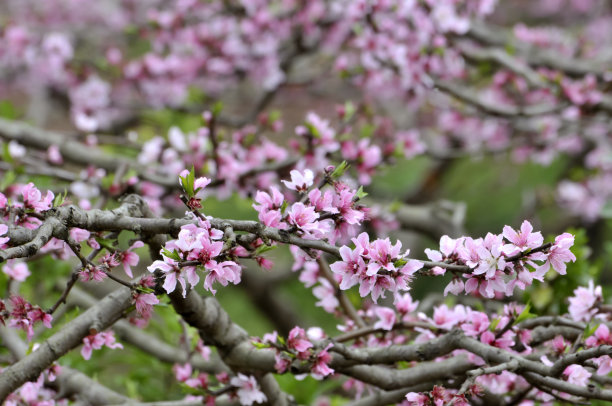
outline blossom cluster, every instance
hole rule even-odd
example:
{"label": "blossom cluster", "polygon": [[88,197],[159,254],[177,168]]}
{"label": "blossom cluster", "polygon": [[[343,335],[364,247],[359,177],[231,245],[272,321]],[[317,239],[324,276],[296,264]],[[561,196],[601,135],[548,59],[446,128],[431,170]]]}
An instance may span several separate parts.
{"label": "blossom cluster", "polygon": [[193,288],[201,281],[197,269],[202,269],[207,272],[203,285],[206,290],[216,294],[213,284],[218,281],[223,287],[229,283],[238,284],[241,279],[241,265],[228,258],[228,254],[224,251],[223,232],[212,227],[207,220],[198,219],[198,224],[189,224],[182,227],[178,235],[178,239],[169,241],[161,252],[163,259],[154,261],[148,268],[149,272],[161,271],[165,277],[163,287],[169,294],[176,289],[177,282],[182,286],[183,296],[187,293],[187,281]]}
{"label": "blossom cluster", "polygon": [[[291,181],[282,181],[288,189],[294,190],[303,197],[301,201],[290,204],[286,203],[285,196],[275,187],[270,187],[270,193],[258,191],[255,197],[254,209],[259,213],[258,218],[264,225],[285,230],[297,230],[302,237],[308,239],[327,239],[332,243],[338,239],[345,238],[353,232],[354,228],[362,223],[366,216],[366,208],[358,204],[359,193],[340,181],[330,181],[334,188],[323,191],[317,187],[313,187],[314,175],[310,168],[301,172],[297,170],[291,170]],[[330,176],[328,171],[325,176]]]}
{"label": "blossom cluster", "polygon": [[[16,184],[11,187],[8,197],[0,192],[0,215],[8,218],[8,214],[11,209],[15,212],[14,224],[31,229],[35,229],[41,224],[41,220],[29,214],[39,214],[51,208],[53,203],[54,197],[53,192],[47,191],[45,195],[31,182],[25,185]],[[0,244],[4,244],[9,240],[5,237],[0,237]],[[5,225],[0,225],[0,233]],[[6,229],[0,236],[6,233]]]}
{"label": "blossom cluster", "polygon": [[345,290],[359,284],[359,292],[362,298],[370,294],[375,303],[379,297],[384,297],[384,292],[388,290],[393,292],[409,290],[409,284],[414,274],[423,267],[423,263],[416,260],[408,259],[409,249],[402,253],[401,248],[402,244],[399,240],[393,245],[388,238],[375,240],[371,242],[367,233],[361,233],[358,237],[351,239],[355,245],[354,249],[344,246],[339,249],[342,260],[331,265],[331,269],[340,279],[340,289]]}
{"label": "blossom cluster", "polygon": [[[428,249],[424,251],[432,262],[426,263],[432,275],[444,275],[449,268],[454,274],[453,279],[445,289],[445,294],[474,293],[490,298],[500,294],[510,296],[516,287],[523,290],[535,279],[542,281],[546,273],[551,267],[560,274],[566,274],[566,263],[576,259],[570,248],[574,242],[574,238],[569,232],[557,236],[553,244],[543,245],[543,238],[540,232],[533,232],[533,227],[528,221],[524,221],[519,232],[506,225],[501,235],[488,234],[483,238],[460,237],[456,240],[444,235],[440,241],[440,251]],[[363,233],[353,239],[354,249],[344,246],[340,248],[341,261],[332,264],[331,268],[340,280],[340,288],[346,290],[358,284],[362,298],[372,291],[372,297],[375,301],[386,291],[409,290],[408,284],[412,275],[424,266],[424,262],[408,259],[408,252],[401,254],[401,241],[392,246],[389,239],[380,239],[370,242],[367,234]]]}
{"label": "blossom cluster", "polygon": [[[314,342],[319,342],[325,337],[325,333],[319,327],[312,327],[307,331],[297,326],[290,331],[286,340],[275,331],[273,333],[264,335],[263,342],[255,345],[263,348],[268,347],[275,352],[275,368],[278,373],[286,373],[294,360],[308,362],[309,370],[312,377],[319,380],[324,378],[333,374],[334,370],[328,366],[332,359],[328,350],[332,348],[333,344],[328,344],[324,347],[318,348]],[[305,374],[298,377],[301,378],[305,377]]]}
{"label": "blossom cluster", "polygon": [[83,346],[81,350],[81,354],[85,360],[89,360],[92,354],[92,350],[98,350],[105,346],[110,349],[114,349],[118,348],[123,349],[122,343],[117,343],[113,331],[108,331],[89,335],[83,338]]}
{"label": "blossom cluster", "polygon": [[14,295],[8,298],[9,308],[4,301],[0,300],[0,322],[4,325],[6,320],[8,320],[8,326],[14,328],[19,328],[26,332],[28,341],[32,340],[34,333],[34,327],[35,323],[40,322],[47,328],[52,328],[51,324],[53,317],[38,306],[33,305],[20,296]]}
{"label": "blossom cluster", "polygon": [[130,318],[129,321],[133,324],[139,327],[144,328],[153,315],[153,306],[159,304],[159,300],[151,290],[155,287],[155,280],[150,274],[141,278],[138,283],[138,288],[132,294],[136,310],[136,316]]}
{"label": "blossom cluster", "polygon": [[[204,174],[215,178],[216,196],[223,198],[235,190],[244,195],[279,186],[280,171],[273,168],[292,168],[301,173],[305,171],[324,172],[337,162],[344,162],[355,171],[360,183],[367,185],[381,164],[390,162],[399,155],[412,157],[424,153],[425,147],[416,131],[396,131],[388,120],[375,118],[372,122],[362,122],[363,127],[373,128],[376,133],[356,140],[349,132],[353,127],[346,127],[345,107],[341,106],[338,113],[339,125],[345,132],[340,136],[330,122],[311,111],[307,114],[303,125],[298,125],[295,130],[297,137],[289,142],[289,148],[272,141],[262,134],[267,128],[277,133],[281,127],[276,127],[274,123],[283,123],[278,118],[270,125],[271,118],[264,114],[259,125],[248,125],[229,134],[221,133],[214,122],[216,115],[208,111],[203,113],[205,125],[193,132],[185,133],[177,127],[170,127],[166,140],[158,136],[146,141],[138,158],[140,164],[145,165],[154,173],[164,176],[182,175],[184,168],[196,168],[196,175]],[[153,208],[160,207],[160,191],[149,182],[140,182],[141,192]],[[210,193],[209,189],[200,193],[200,198]],[[165,201],[166,205],[172,205],[172,201]]]}
{"label": "blossom cluster", "polygon": [[[62,399],[61,394],[50,388],[44,383],[56,381],[57,377],[62,371],[61,367],[55,363],[47,369],[34,381],[28,382],[23,385],[16,391],[10,394],[5,400],[4,405],[9,406],[19,406],[26,405],[45,406],[68,405],[68,399]],[[35,344],[33,348],[36,349],[39,344]]]}
{"label": "blossom cluster", "polygon": [[[543,238],[540,232],[533,232],[533,226],[525,220],[518,231],[506,225],[502,234],[496,235],[489,233],[483,238],[475,239],[464,237],[454,240],[446,236],[441,237],[440,251],[425,250],[429,259],[446,264],[466,265],[471,271],[457,274],[446,288],[445,293],[459,294],[463,291],[468,294],[476,292],[482,296],[491,298],[497,295],[511,296],[516,288],[523,290],[532,284],[534,279],[542,281],[546,273],[551,267],[560,274],[566,274],[566,263],[577,259],[570,249],[574,242],[574,237],[567,232],[556,237],[554,242],[548,246],[543,245]],[[445,274],[443,265],[432,268],[432,274]]]}
{"label": "blossom cluster", "polygon": [[[395,309],[377,306],[366,314],[370,319],[380,318],[374,326],[385,331],[384,336],[368,339],[367,343],[369,347],[383,346],[402,343],[407,338],[400,330],[410,323],[423,323],[414,329],[419,333],[414,339],[414,343],[423,343],[454,330],[459,329],[465,336],[473,338],[484,344],[518,355],[538,354],[543,364],[551,368],[559,358],[568,355],[573,343],[567,340],[560,334],[541,343],[534,343],[534,328],[525,328],[522,323],[537,316],[531,314],[528,307],[512,303],[505,305],[499,314],[489,314],[464,305],[447,306],[446,304],[434,307],[431,318],[422,312],[417,313],[418,302],[414,302],[407,292],[402,296],[396,296]],[[412,392],[406,395],[407,405],[434,405],[441,400],[448,403],[451,399],[458,404],[469,404],[464,395],[479,396],[484,389],[494,394],[506,395],[515,391],[526,390],[531,386],[520,374],[507,370],[500,373],[485,374],[478,376],[467,392],[459,393],[457,389],[452,389],[436,386],[432,391],[420,393]],[[592,281],[587,288],[579,287],[569,299],[569,317],[575,321],[583,321],[585,312],[589,313],[588,320],[599,319],[602,323],[584,333],[583,344],[586,348],[594,348],[603,345],[612,345],[612,336],[608,327],[609,315],[600,309],[598,305],[602,302],[601,287],[594,287]],[[586,387],[593,375],[606,376],[612,369],[612,359],[607,355],[591,357],[592,366],[588,367],[582,364],[571,364],[563,369],[562,376],[569,383]],[[484,366],[484,360],[464,350],[456,350],[449,356],[467,355],[472,363]],[[548,402],[553,398],[546,392],[535,390],[533,396],[543,402]],[[531,325],[538,328],[538,322]]]}

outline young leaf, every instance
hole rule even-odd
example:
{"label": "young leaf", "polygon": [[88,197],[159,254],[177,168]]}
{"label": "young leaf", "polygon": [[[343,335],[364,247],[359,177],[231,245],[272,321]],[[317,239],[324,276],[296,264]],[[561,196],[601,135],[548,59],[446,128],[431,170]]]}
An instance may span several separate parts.
{"label": "young leaf", "polygon": [[330,175],[332,179],[336,179],[342,176],[345,172],[348,169],[349,165],[347,161],[344,161],[338,165]]}
{"label": "young leaf", "polygon": [[363,186],[360,186],[356,193],[356,197],[359,199],[362,199],[368,195],[369,194],[363,191]]}
{"label": "young leaf", "polygon": [[523,311],[520,313],[515,322],[515,324],[518,324],[523,321],[532,318],[537,317],[537,315],[530,312],[531,307],[531,303],[527,303]]}

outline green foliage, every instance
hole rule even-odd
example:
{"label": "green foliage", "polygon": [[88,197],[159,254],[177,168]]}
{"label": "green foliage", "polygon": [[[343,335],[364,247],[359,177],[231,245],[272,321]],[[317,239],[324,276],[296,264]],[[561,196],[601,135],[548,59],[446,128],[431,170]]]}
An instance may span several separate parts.
{"label": "green foliage", "polygon": [[345,172],[349,167],[350,166],[347,161],[342,161],[332,172],[330,176],[333,179],[339,179]]}
{"label": "green foliage", "polygon": [[189,198],[190,198],[194,197],[196,192],[198,191],[194,189],[195,175],[195,170],[193,166],[192,166],[191,170],[188,172],[186,176],[179,176],[183,189]]}
{"label": "green foliage", "polygon": [[7,100],[0,100],[0,117],[3,118],[11,120],[17,119],[19,115],[19,113],[14,105],[11,101]]}
{"label": "green foliage", "polygon": [[531,303],[527,303],[524,308],[523,310],[518,316],[515,321],[515,325],[516,324],[522,323],[521,322],[531,318],[537,317],[537,315],[533,313],[530,312],[531,308]]}
{"label": "green foliage", "polygon": [[62,193],[58,193],[55,197],[53,203],[53,207],[59,207],[63,205],[66,199],[67,195],[67,190],[65,189],[63,195]]}
{"label": "green foliage", "polygon": [[[297,380],[292,374],[286,374],[282,375],[277,375],[276,378],[282,390],[293,395],[297,403],[301,405],[307,405],[314,404],[315,400],[341,386],[341,382],[329,380],[318,381],[309,376],[302,380]],[[339,398],[337,404],[342,404],[342,398]]]}

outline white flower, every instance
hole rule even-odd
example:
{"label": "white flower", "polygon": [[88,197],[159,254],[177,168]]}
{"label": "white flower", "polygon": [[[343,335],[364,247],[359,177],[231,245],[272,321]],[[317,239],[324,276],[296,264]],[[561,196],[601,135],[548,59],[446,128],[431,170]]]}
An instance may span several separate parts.
{"label": "white flower", "polygon": [[238,376],[231,379],[230,383],[238,389],[237,393],[241,405],[251,405],[254,403],[262,403],[267,401],[267,397],[259,388],[258,384],[253,376],[247,376],[239,372]]}

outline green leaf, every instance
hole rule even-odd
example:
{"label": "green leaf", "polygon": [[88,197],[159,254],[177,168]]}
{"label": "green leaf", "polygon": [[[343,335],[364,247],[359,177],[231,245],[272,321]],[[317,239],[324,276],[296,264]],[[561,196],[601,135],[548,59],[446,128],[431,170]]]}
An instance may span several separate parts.
{"label": "green leaf", "polygon": [[347,161],[342,161],[334,170],[330,175],[332,179],[337,179],[342,176],[349,167],[349,165]]}
{"label": "green leaf", "polygon": [[5,190],[9,185],[13,184],[17,177],[16,173],[12,170],[8,170],[10,171],[5,172],[3,177],[0,182],[0,190]]}
{"label": "green leaf", "polygon": [[489,328],[490,331],[495,331],[498,325],[501,320],[501,318],[496,318],[491,321]]}
{"label": "green leaf", "polygon": [[347,122],[351,120],[351,119],[354,115],[356,111],[356,107],[355,106],[351,101],[347,101],[344,105],[345,114],[344,117],[344,121]]}
{"label": "green leaf", "polygon": [[5,118],[10,120],[14,120],[17,119],[18,115],[17,111],[15,107],[11,101],[7,100],[0,100],[0,117]]}
{"label": "green leaf", "polygon": [[195,175],[195,170],[193,165],[191,169],[189,172],[186,176],[179,176],[183,189],[189,198],[190,198],[194,197],[195,193],[194,189]]}
{"label": "green leaf", "polygon": [[401,208],[403,204],[402,202],[398,200],[394,200],[388,207],[389,212],[394,213],[396,213]]}
{"label": "green leaf", "polygon": [[275,249],[279,247],[277,246],[261,245],[255,250],[254,254],[257,256],[269,251],[270,251]]}
{"label": "green leaf", "polygon": [[282,115],[281,111],[276,109],[271,111],[270,112],[268,115],[268,119],[270,123],[273,123],[280,119],[281,119]]}
{"label": "green leaf", "polygon": [[218,117],[222,111],[224,107],[223,103],[220,101],[218,101],[213,105],[211,113],[216,117]]}
{"label": "green leaf", "polygon": [[368,195],[369,194],[363,191],[363,186],[360,186],[356,193],[356,197],[359,199],[362,199]]}
{"label": "green leaf", "polygon": [[583,334],[583,337],[586,338],[593,335],[599,326],[601,324],[595,324],[591,326],[592,325],[588,324],[587,325]]}
{"label": "green leaf", "polygon": [[270,345],[268,344],[255,341],[251,341],[251,344],[257,349],[265,349],[270,347]]}
{"label": "green leaf", "polygon": [[2,146],[2,156],[4,161],[8,163],[12,164],[15,162],[9,151],[9,148],[8,143],[3,143]]}
{"label": "green leaf", "polygon": [[176,261],[182,261],[182,259],[179,254],[176,250],[170,251],[165,248],[162,248],[162,254],[166,257],[172,259]]}
{"label": "green leaf", "polygon": [[394,261],[394,266],[399,267],[397,268],[402,267],[408,263],[408,260],[403,258],[402,258]]}
{"label": "green leaf", "polygon": [[53,207],[60,207],[64,202],[67,195],[67,190],[65,189],[63,194],[61,193],[60,192],[57,196],[56,194],[53,204]]}
{"label": "green leaf", "polygon": [[520,313],[515,322],[515,324],[518,324],[523,321],[532,318],[537,317],[537,315],[530,312],[531,306],[531,302],[527,303],[523,311]]}
{"label": "green leaf", "polygon": [[316,127],[309,123],[305,123],[305,125],[308,129],[309,131],[312,135],[313,136],[318,139],[322,137],[321,136],[320,133]]}
{"label": "green leaf", "polygon": [[363,138],[371,138],[375,132],[376,128],[373,124],[367,124],[363,125],[360,130],[360,137]]}

